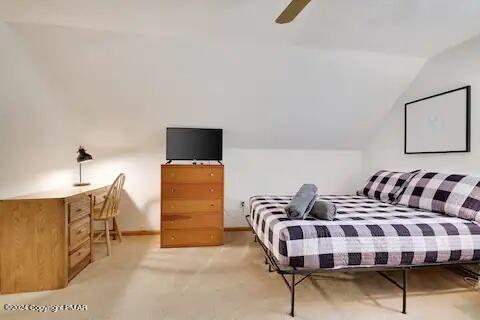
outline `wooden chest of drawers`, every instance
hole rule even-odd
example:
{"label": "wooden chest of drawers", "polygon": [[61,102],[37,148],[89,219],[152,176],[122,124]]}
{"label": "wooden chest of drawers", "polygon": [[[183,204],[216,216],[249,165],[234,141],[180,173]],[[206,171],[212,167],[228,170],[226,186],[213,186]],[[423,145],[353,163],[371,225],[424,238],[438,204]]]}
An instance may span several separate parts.
{"label": "wooden chest of drawers", "polygon": [[223,214],[224,170],[223,165],[162,165],[161,172],[161,247],[178,247],[223,245]]}

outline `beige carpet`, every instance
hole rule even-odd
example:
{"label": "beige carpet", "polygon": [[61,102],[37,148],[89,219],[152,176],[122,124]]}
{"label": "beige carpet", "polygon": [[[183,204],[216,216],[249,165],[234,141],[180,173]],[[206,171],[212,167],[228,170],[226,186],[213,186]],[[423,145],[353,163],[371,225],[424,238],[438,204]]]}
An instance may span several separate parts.
{"label": "beige carpet", "polygon": [[[152,319],[289,319],[289,292],[278,274],[267,272],[260,247],[252,241],[252,234],[245,232],[231,232],[226,234],[226,245],[221,247],[173,249],[160,249],[158,236],[127,237],[122,245],[114,244],[112,257],[105,257],[103,247],[98,247],[96,254],[98,260],[75,278],[68,288],[54,291],[0,296],[1,307],[0,319],[131,319],[135,320]],[[352,274],[338,273],[329,274],[305,281],[297,287],[296,319],[480,319],[480,292],[471,288],[460,276],[446,269],[437,268],[410,272],[410,288],[408,296],[408,315],[401,314],[401,291],[375,273],[365,272]],[[35,312],[5,311],[2,306],[7,303],[44,305],[55,304],[88,304],[88,311],[74,311],[44,314]]]}

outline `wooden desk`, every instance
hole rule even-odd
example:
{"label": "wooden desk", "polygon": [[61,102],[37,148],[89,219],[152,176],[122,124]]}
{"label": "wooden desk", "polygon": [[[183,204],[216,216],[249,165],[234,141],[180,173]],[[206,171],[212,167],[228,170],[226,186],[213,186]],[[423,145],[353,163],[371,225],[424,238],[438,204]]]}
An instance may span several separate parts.
{"label": "wooden desk", "polygon": [[66,287],[69,281],[88,265],[92,262],[93,255],[92,246],[92,238],[93,232],[91,214],[93,206],[103,203],[109,186],[88,186],[86,187],[74,187],[7,199],[0,201],[0,294],[58,289]]}

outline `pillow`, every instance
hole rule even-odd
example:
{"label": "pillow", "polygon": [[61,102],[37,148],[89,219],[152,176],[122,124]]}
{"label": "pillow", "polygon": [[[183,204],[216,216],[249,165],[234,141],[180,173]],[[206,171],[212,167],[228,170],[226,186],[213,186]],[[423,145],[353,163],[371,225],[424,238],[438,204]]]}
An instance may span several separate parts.
{"label": "pillow", "polygon": [[395,203],[398,199],[399,195],[404,191],[404,188],[410,179],[417,174],[420,170],[409,172],[397,172],[384,170],[380,170],[371,177],[365,187],[356,194],[365,196],[385,202],[390,202]]}
{"label": "pillow", "polygon": [[303,184],[298,191],[295,196],[293,196],[289,204],[285,207],[285,211],[289,219],[305,219],[307,215],[311,210],[315,202],[317,189],[316,185],[312,184]]}
{"label": "pillow", "polygon": [[310,212],[310,215],[320,220],[325,220],[330,221],[334,220],[335,216],[337,212],[336,206],[333,202],[329,201],[319,200],[314,203],[314,204]]}
{"label": "pillow", "polygon": [[399,204],[407,206],[445,214],[458,217],[469,220],[480,221],[480,177],[476,177],[467,175],[449,174],[422,171],[409,182],[404,192],[399,201]]}

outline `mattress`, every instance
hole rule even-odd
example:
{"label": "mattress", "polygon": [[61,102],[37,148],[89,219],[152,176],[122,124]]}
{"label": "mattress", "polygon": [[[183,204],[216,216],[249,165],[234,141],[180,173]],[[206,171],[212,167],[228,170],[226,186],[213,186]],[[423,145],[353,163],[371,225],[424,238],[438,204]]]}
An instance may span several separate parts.
{"label": "mattress", "polygon": [[318,220],[312,217],[302,220],[291,220],[287,218],[283,207],[291,200],[291,196],[255,196],[250,198],[250,222],[258,237],[282,266],[313,269],[324,268],[334,269],[377,266],[394,267],[463,261],[480,261],[480,225],[475,222],[445,215],[382,202],[361,196],[327,196],[317,196],[321,200],[333,201],[337,208],[337,217],[332,221]]}

